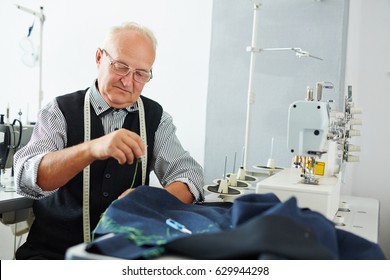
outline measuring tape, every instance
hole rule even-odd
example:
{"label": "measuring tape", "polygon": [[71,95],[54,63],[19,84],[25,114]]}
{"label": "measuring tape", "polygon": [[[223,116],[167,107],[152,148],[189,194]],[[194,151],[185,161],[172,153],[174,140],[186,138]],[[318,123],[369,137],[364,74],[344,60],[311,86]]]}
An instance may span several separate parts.
{"label": "measuring tape", "polygon": [[[89,165],[83,169],[83,229],[84,243],[87,243],[91,241],[90,216],[90,206],[89,202],[90,196],[90,165]],[[145,153],[141,159],[142,169],[142,184],[144,185],[146,181],[147,157],[147,138],[145,122],[145,116],[143,103],[140,97],[137,102],[139,111],[139,116],[140,134],[141,138],[144,143],[145,147]],[[90,101],[89,97],[90,91],[85,94],[84,105],[84,142],[91,141],[91,130],[90,107]]]}
{"label": "measuring tape", "polygon": [[[90,164],[84,168],[83,173],[83,225],[84,243],[88,243],[91,239],[90,220],[89,204],[90,192]],[[90,133],[91,129],[90,124],[90,108],[89,91],[85,93],[84,108],[84,142],[90,141]]]}
{"label": "measuring tape", "polygon": [[145,153],[142,157],[141,159],[142,171],[142,185],[145,185],[146,179],[147,160],[148,150],[146,129],[145,120],[145,115],[143,102],[141,98],[139,98],[137,102],[139,111],[139,120],[140,132],[140,136],[144,144],[145,149]]}

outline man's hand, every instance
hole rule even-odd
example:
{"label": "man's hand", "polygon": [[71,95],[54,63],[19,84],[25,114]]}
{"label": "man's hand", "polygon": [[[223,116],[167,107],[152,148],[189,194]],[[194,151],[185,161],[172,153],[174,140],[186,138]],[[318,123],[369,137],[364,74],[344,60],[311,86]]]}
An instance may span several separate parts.
{"label": "man's hand", "polygon": [[124,197],[128,194],[134,190],[134,188],[130,188],[128,189],[121,194],[118,198],[119,199],[123,198]]}
{"label": "man's hand", "polygon": [[42,189],[47,191],[56,189],[64,185],[87,166],[96,160],[104,160],[111,157],[114,158],[121,164],[127,163],[132,164],[134,160],[143,156],[145,151],[144,144],[140,136],[135,133],[125,129],[120,129],[102,137],[67,148],[46,154],[42,159],[38,168],[37,183]]}
{"label": "man's hand", "polygon": [[[174,182],[163,188],[167,191],[176,197],[184,203],[189,204],[191,204],[194,200],[194,198],[187,185],[187,184],[180,182]],[[121,194],[117,199],[121,199],[134,190],[134,188],[129,188]]]}
{"label": "man's hand", "polygon": [[134,160],[140,158],[144,155],[145,151],[144,143],[139,135],[133,132],[126,129],[120,129],[100,138],[95,139],[90,142],[90,152],[93,157],[97,160],[104,160],[110,157],[115,158],[120,165],[126,163],[132,164]]}

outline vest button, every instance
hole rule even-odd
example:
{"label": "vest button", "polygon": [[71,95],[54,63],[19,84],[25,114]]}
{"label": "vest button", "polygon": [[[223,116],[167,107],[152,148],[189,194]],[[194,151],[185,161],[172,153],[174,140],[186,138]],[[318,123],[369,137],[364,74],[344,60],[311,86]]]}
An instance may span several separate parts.
{"label": "vest button", "polygon": [[103,196],[106,197],[110,196],[109,195],[109,193],[107,192],[103,192]]}
{"label": "vest button", "polygon": [[107,173],[105,174],[105,178],[110,179],[111,178],[111,174]]}

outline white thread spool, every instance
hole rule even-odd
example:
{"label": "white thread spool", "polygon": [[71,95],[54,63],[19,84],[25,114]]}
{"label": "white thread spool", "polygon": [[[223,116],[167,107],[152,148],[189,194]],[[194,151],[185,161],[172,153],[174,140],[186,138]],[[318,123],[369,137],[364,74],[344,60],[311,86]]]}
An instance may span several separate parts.
{"label": "white thread spool", "polygon": [[271,144],[271,149],[270,156],[267,162],[267,167],[269,168],[273,168],[271,169],[275,168],[275,160],[273,158],[274,141],[274,137],[272,137]]}

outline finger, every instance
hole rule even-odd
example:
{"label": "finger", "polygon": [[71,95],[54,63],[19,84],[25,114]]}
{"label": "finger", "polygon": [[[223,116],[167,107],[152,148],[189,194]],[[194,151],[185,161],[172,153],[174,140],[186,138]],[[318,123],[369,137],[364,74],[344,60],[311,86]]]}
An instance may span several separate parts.
{"label": "finger", "polygon": [[134,159],[135,158],[141,158],[145,153],[145,146],[142,140],[138,135],[134,133],[129,131],[128,138],[127,136],[124,140],[125,145],[128,146],[132,153],[131,157]]}
{"label": "finger", "polygon": [[132,164],[134,161],[135,157],[133,152],[131,148],[125,143],[121,143],[117,146],[115,154],[111,155],[116,159],[117,159],[118,163],[123,164],[127,162],[128,164]]}
{"label": "finger", "polygon": [[111,153],[111,157],[117,160],[119,164],[123,164],[127,162],[130,163],[135,159],[133,159],[128,157],[128,154],[125,153],[119,149],[118,148],[117,152],[113,152]]}
{"label": "finger", "polygon": [[118,198],[119,199],[124,197],[128,194],[134,190],[135,189],[130,188],[128,189],[121,194]]}

